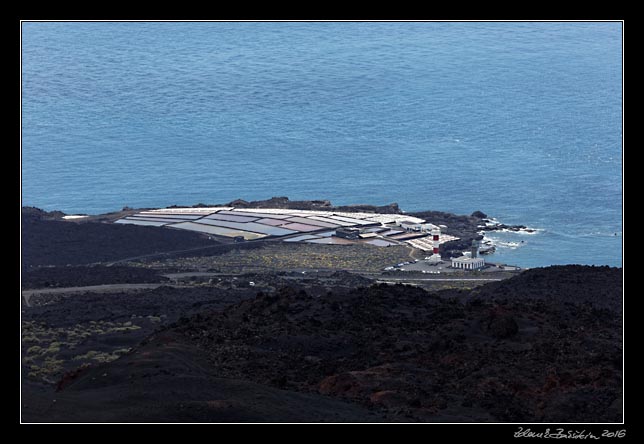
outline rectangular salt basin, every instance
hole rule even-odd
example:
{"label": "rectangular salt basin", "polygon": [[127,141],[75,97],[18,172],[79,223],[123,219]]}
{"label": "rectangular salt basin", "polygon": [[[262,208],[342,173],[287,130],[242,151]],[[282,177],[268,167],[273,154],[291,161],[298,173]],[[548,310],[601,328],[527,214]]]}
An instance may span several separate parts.
{"label": "rectangular salt basin", "polygon": [[346,239],[334,237],[325,237],[327,238],[315,239],[306,241],[304,242],[311,243],[327,244],[336,245],[348,245],[353,244],[355,243],[351,241]]}
{"label": "rectangular salt basin", "polygon": [[265,217],[267,218],[260,219],[256,222],[259,224],[269,225],[273,227],[278,227],[281,225],[285,225],[289,223],[289,221],[285,219],[272,219]]}
{"label": "rectangular salt basin", "polygon": [[416,245],[424,246],[429,248],[433,248],[434,244],[434,241],[428,237],[424,238],[422,238],[409,240],[404,242]]}
{"label": "rectangular salt basin", "polygon": [[309,210],[311,211],[303,211],[295,213],[291,213],[289,214],[293,217],[303,217],[318,216],[327,217],[333,213],[330,213],[324,212]]}
{"label": "rectangular salt basin", "polygon": [[171,223],[175,223],[184,221],[188,221],[184,219],[165,218],[157,217],[130,216],[127,216],[127,217],[123,219],[130,220],[137,220],[155,222]]}
{"label": "rectangular salt basin", "polygon": [[139,212],[131,216],[150,218],[162,218],[173,219],[188,220],[192,220],[199,219],[205,215],[174,214],[153,212]]}
{"label": "rectangular salt basin", "polygon": [[269,218],[263,218],[258,220],[255,222],[259,223],[272,226],[279,226],[288,223],[288,221]]}
{"label": "rectangular salt basin", "polygon": [[379,234],[382,236],[390,236],[399,234],[404,233],[404,231],[396,230],[390,230]]}
{"label": "rectangular salt basin", "polygon": [[375,223],[371,221],[359,219],[333,215],[334,216],[330,216],[330,218],[354,224],[355,225],[367,225]]}
{"label": "rectangular salt basin", "polygon": [[180,222],[169,227],[204,233],[229,237],[243,236],[247,240],[259,239],[267,236],[266,235],[238,230],[234,230],[223,227],[204,225],[191,222]]}
{"label": "rectangular salt basin", "polygon": [[317,216],[311,216],[308,218],[315,220],[325,222],[332,224],[334,224],[337,226],[354,226],[355,224],[335,219],[330,219],[329,217]]}
{"label": "rectangular salt basin", "polygon": [[207,219],[220,220],[235,222],[250,222],[255,221],[259,218],[255,217],[252,217],[236,215],[232,215],[219,213],[217,213],[206,216]]}
{"label": "rectangular salt basin", "polygon": [[288,214],[290,214],[293,216],[307,217],[310,216],[328,216],[335,213],[332,212],[320,210],[288,210]]}
{"label": "rectangular salt basin", "polygon": [[380,239],[372,239],[374,240],[370,240],[363,242],[365,243],[377,246],[386,247],[392,245],[394,245],[394,243],[390,242]]}
{"label": "rectangular salt basin", "polygon": [[239,215],[242,216],[257,217],[257,218],[261,217],[265,217],[277,219],[285,219],[293,216],[290,214],[268,213],[259,212],[261,211],[256,212],[246,211],[221,211],[217,214]]}
{"label": "rectangular salt basin", "polygon": [[367,219],[371,216],[377,215],[378,213],[359,213],[349,212],[339,212],[335,211],[331,214],[337,216],[349,218],[360,219]]}
{"label": "rectangular salt basin", "polygon": [[390,236],[390,238],[398,240],[403,240],[408,239],[419,238],[421,234],[417,233],[404,233],[402,234]]}
{"label": "rectangular salt basin", "polygon": [[236,208],[232,210],[236,212],[256,213],[264,213],[274,215],[274,214],[291,215],[298,213],[302,210],[288,209],[264,208]]}
{"label": "rectangular salt basin", "polygon": [[301,235],[303,236],[298,236],[286,239],[284,239],[284,242],[297,242],[314,239],[319,239],[317,236],[313,235]]}
{"label": "rectangular salt basin", "polygon": [[385,224],[394,223],[398,220],[407,220],[414,223],[424,223],[426,220],[402,214],[374,214],[358,213],[358,214],[338,212],[336,215],[344,217],[353,218],[363,219],[377,222]]}
{"label": "rectangular salt basin", "polygon": [[297,231],[304,232],[317,231],[323,229],[324,227],[315,226],[297,223],[288,223],[290,224],[282,225],[281,228],[291,229]]}
{"label": "rectangular salt basin", "polygon": [[207,207],[197,208],[183,207],[181,208],[166,208],[150,210],[148,211],[153,212],[168,213],[177,214],[187,214],[204,215],[212,213],[223,210],[229,210],[233,207]]}
{"label": "rectangular salt basin", "polygon": [[146,226],[155,226],[159,227],[163,226],[167,224],[166,222],[155,222],[151,221],[137,220],[130,219],[128,220],[124,219],[120,219],[114,222],[115,223],[124,224],[128,224]]}
{"label": "rectangular salt basin", "polygon": [[204,218],[199,220],[198,223],[213,226],[232,228],[244,231],[248,231],[276,236],[283,236],[291,234],[297,234],[298,231],[277,227],[273,227],[252,222],[242,223],[208,219]]}
{"label": "rectangular salt basin", "polygon": [[334,224],[317,220],[311,218],[305,217],[292,217],[287,220],[290,222],[294,222],[317,226],[324,228],[337,228],[339,224]]}
{"label": "rectangular salt basin", "polygon": [[366,228],[365,227],[364,232],[371,233],[378,233],[384,231],[388,230],[387,229],[386,227],[369,227],[371,228]]}

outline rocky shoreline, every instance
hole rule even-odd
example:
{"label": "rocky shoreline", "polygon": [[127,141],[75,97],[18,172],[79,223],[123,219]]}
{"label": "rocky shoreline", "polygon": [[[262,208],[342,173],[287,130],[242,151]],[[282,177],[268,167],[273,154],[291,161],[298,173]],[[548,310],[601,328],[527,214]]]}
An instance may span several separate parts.
{"label": "rocky shoreline", "polygon": [[[499,222],[478,209],[468,216],[439,211],[427,211],[407,212],[401,209],[398,203],[394,202],[386,205],[378,206],[366,204],[361,204],[334,206],[330,200],[314,200],[292,201],[287,197],[282,196],[269,199],[249,202],[242,199],[238,199],[222,204],[196,204],[191,207],[230,206],[238,208],[271,208],[276,209],[283,208],[288,209],[370,213],[407,215],[424,219],[434,224],[446,226],[445,233],[459,238],[459,240],[447,242],[441,246],[441,253],[447,258],[460,256],[462,252],[469,249],[473,240],[481,241],[480,254],[491,254],[497,249],[493,242],[485,239],[485,232],[505,231],[533,233],[537,231],[524,225],[510,225]],[[168,208],[178,207],[176,204]]]}
{"label": "rocky shoreline", "polygon": [[[444,233],[460,239],[441,244],[441,253],[446,259],[459,256],[471,246],[473,240],[481,241],[481,254],[489,254],[494,252],[496,247],[490,240],[485,240],[485,232],[506,231],[533,233],[537,231],[524,225],[508,225],[500,222],[479,210],[475,211],[468,216],[439,211],[428,211],[404,212],[396,202],[380,206],[365,204],[344,205],[338,206],[334,205],[328,200],[309,200],[293,201],[286,197],[274,197],[265,200],[249,201],[237,199],[230,202],[213,204],[199,203],[192,205],[171,205],[166,208],[190,207],[195,208],[226,206],[242,208],[288,209],[387,214],[401,214],[421,218],[437,225],[445,225]],[[53,211],[49,212],[33,207],[23,207],[22,212],[23,225],[54,221],[81,224],[96,222],[112,222],[120,218],[149,208],[135,208],[125,207],[118,211],[72,219],[65,219],[68,215],[61,211]],[[127,229],[120,226],[121,231]]]}
{"label": "rocky shoreline", "polygon": [[485,239],[484,232],[499,231],[508,231],[533,233],[537,231],[524,225],[509,225],[499,222],[478,209],[468,216],[439,211],[404,212],[396,202],[381,206],[362,204],[335,206],[328,200],[316,200],[292,201],[287,197],[274,197],[270,199],[250,202],[240,199],[223,204],[214,205],[198,204],[192,207],[223,206],[232,206],[238,208],[284,208],[291,209],[348,212],[361,212],[385,214],[402,214],[425,219],[433,224],[446,226],[444,233],[460,238],[441,245],[441,254],[448,258],[460,256],[462,252],[469,249],[474,239],[481,242],[480,254],[492,254],[496,249],[496,245],[491,241]]}

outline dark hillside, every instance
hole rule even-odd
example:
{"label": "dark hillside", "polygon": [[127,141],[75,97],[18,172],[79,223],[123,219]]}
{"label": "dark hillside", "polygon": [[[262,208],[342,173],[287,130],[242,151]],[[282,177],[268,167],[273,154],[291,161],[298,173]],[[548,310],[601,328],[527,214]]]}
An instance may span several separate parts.
{"label": "dark hillside", "polygon": [[[115,411],[136,392],[142,401],[133,409],[151,420],[165,420],[171,412],[177,420],[222,421],[303,420],[315,408],[317,421],[332,420],[331,400],[355,407],[353,413],[367,421],[366,411],[385,421],[475,422],[621,422],[622,348],[621,312],[612,310],[621,298],[621,269],[569,266],[532,270],[507,282],[480,287],[471,294],[466,291],[452,291],[451,297],[442,297],[414,287],[380,285],[320,296],[286,287],[269,294],[263,293],[222,310],[200,312],[183,318],[154,335],[123,358],[77,376],[60,394],[57,419],[71,420],[81,406],[85,415],[127,420],[124,411]],[[306,396],[308,404],[299,417],[292,412],[276,418],[274,408],[292,403],[295,396]],[[200,366],[199,374],[185,387],[185,372],[169,362],[180,362],[182,366]],[[245,394],[251,385],[258,393],[270,390],[271,396],[250,404]],[[170,410],[149,407],[162,398],[162,392],[172,393]],[[238,384],[246,382],[224,396],[213,394],[221,384]],[[193,383],[210,389],[200,393],[188,389]],[[609,309],[590,305],[601,298]],[[226,405],[243,406],[240,411]],[[225,407],[231,415],[221,416]]]}

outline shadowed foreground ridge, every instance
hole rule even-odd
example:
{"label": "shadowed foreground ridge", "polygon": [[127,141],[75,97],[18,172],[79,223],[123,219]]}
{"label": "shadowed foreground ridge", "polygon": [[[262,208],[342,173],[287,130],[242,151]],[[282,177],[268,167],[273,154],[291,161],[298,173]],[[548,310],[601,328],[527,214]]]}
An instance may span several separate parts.
{"label": "shadowed foreground ridge", "polygon": [[414,287],[379,285],[315,297],[306,292],[287,287],[230,306],[185,317],[153,335],[120,359],[67,377],[61,384],[53,406],[34,403],[23,411],[25,421],[212,421],[216,422],[281,421],[574,422],[620,422],[622,374],[621,323],[622,269],[603,267],[561,266],[527,271],[514,278],[467,291],[448,290],[432,294]]}

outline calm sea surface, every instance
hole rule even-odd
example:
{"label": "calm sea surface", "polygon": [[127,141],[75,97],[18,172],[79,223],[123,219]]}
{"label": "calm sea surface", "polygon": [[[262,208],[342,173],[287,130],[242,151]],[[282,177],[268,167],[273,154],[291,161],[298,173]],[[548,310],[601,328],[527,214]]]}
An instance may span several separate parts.
{"label": "calm sea surface", "polygon": [[143,207],[262,199],[283,195],[295,199],[329,199],[336,204],[398,202],[405,211],[431,209],[466,214],[479,209],[508,224],[521,223],[542,230],[532,235],[496,233],[501,246],[493,259],[528,267],[568,263],[622,265],[622,28],[620,23],[23,23],[22,34],[22,204],[74,213],[102,213],[126,206]]}

